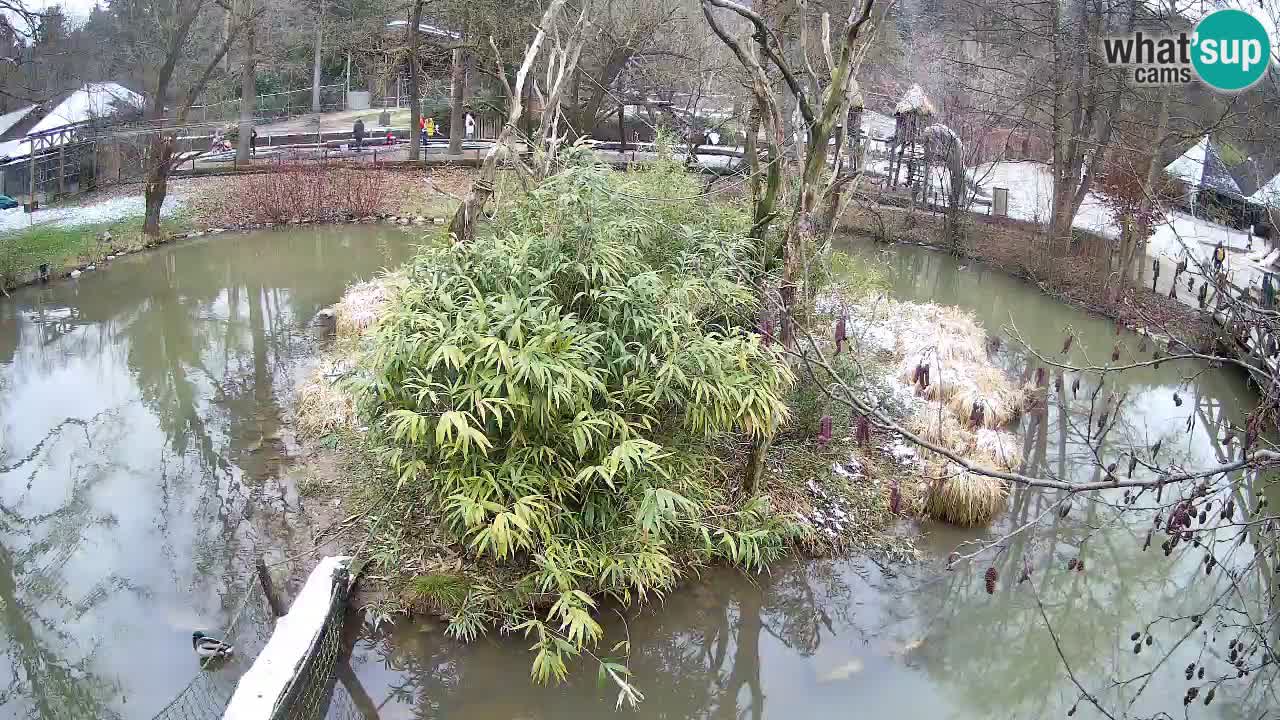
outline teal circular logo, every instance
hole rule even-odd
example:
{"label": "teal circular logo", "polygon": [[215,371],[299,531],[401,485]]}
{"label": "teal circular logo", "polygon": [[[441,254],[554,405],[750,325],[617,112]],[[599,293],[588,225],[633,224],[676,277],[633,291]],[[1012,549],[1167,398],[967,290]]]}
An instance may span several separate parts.
{"label": "teal circular logo", "polygon": [[1222,9],[1209,14],[1196,25],[1193,41],[1192,64],[1201,81],[1218,90],[1232,92],[1247,89],[1258,81],[1267,70],[1271,56],[1270,38],[1261,22],[1248,12],[1236,9]]}

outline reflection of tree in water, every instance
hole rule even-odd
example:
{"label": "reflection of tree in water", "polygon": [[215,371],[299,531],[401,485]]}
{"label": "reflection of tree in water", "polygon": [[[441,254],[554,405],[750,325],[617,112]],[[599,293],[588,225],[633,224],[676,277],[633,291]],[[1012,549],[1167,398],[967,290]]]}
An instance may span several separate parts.
{"label": "reflection of tree in water", "polygon": [[[739,576],[715,570],[689,588],[683,588],[623,626],[620,621],[606,623],[609,642],[630,636],[632,650],[627,664],[650,699],[643,707],[645,717],[714,719],[764,716],[766,700],[761,680],[762,642],[771,637],[794,654],[809,657],[840,628],[849,628],[856,605],[837,562],[792,563],[746,582]],[[604,716],[613,712],[612,686],[597,687],[595,666],[584,658],[566,684],[545,689],[531,686],[527,677],[529,657],[520,638],[497,638],[464,646],[441,637],[439,624],[428,620],[415,627],[400,628],[390,638],[366,629],[351,661],[357,674],[371,662],[394,672],[396,680],[381,689],[370,688],[376,704],[412,707],[417,718],[468,717],[553,718],[579,716],[589,707]],[[383,717],[401,717],[388,711]]]}
{"label": "reflection of tree in water", "polygon": [[50,512],[25,513],[19,505],[0,505],[0,526],[6,539],[0,542],[0,629],[5,637],[0,649],[10,668],[9,686],[0,691],[0,706],[16,717],[32,716],[43,718],[116,718],[118,714],[108,706],[120,689],[113,683],[94,674],[92,666],[98,646],[84,647],[86,639],[66,629],[92,614],[110,594],[134,591],[128,579],[109,573],[77,600],[65,595],[61,571],[69,559],[80,550],[86,529],[113,526],[114,517],[97,513],[89,500],[96,483],[105,476],[90,467],[89,472],[78,472],[63,504]]}
{"label": "reflection of tree in water", "polygon": [[[216,243],[180,246],[125,260],[117,271],[94,274],[81,283],[62,283],[22,291],[0,305],[0,423],[10,422],[23,409],[5,406],[3,389],[15,381],[43,382],[78,365],[128,371],[124,377],[102,373],[112,392],[138,396],[163,436],[163,449],[154,454],[129,437],[99,437],[98,428],[121,423],[73,423],[51,435],[66,448],[91,447],[101,460],[71,460],[75,482],[64,508],[38,514],[22,512],[23,501],[45,501],[50,487],[65,487],[46,460],[52,446],[12,448],[0,440],[0,466],[23,476],[27,492],[0,509],[0,628],[7,638],[0,652],[12,665],[15,685],[0,691],[0,715],[15,707],[14,716],[113,718],[109,705],[125,690],[93,675],[93,664],[121,660],[67,628],[115,622],[102,605],[120,591],[172,593],[172,588],[135,589],[128,580],[110,573],[74,580],[84,597],[66,597],[60,571],[92,535],[111,537],[113,519],[94,508],[90,485],[122,473],[153,478],[159,509],[153,520],[161,536],[154,576],[172,578],[198,604],[221,594],[224,611],[242,596],[244,573],[252,566],[234,555],[245,548],[247,518],[260,506],[279,506],[283,494],[272,483],[284,459],[276,447],[283,418],[281,381],[289,379],[299,353],[311,348],[305,323],[356,277],[399,259],[381,254],[359,258],[349,249],[329,258],[337,244],[316,238],[225,238]],[[30,452],[21,469],[11,467]]]}

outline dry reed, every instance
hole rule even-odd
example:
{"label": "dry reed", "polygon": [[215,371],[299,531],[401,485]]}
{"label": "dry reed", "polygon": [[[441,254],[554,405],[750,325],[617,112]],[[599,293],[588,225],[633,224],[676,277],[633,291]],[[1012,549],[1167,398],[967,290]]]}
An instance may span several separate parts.
{"label": "dry reed", "polygon": [[388,303],[390,295],[386,278],[357,284],[350,287],[335,307],[336,315],[336,330],[339,341],[357,339],[374,324]]}
{"label": "dry reed", "polygon": [[935,475],[936,479],[930,483],[926,493],[924,508],[928,515],[938,520],[966,527],[988,524],[1003,508],[1007,497],[1007,488],[1003,481],[983,475],[970,473],[949,462],[936,464]]}
{"label": "dry reed", "polygon": [[[1029,388],[1007,375],[990,359],[987,333],[971,314],[957,308],[929,305],[898,304],[885,315],[893,337],[898,379],[912,386],[927,402],[918,405],[906,424],[913,433],[976,464],[1007,471],[1018,465],[1020,449],[1016,435],[1004,430],[1024,409]],[[1003,506],[1008,492],[1002,481],[964,471],[950,462],[926,451],[934,478],[924,492],[923,511],[936,519],[966,526],[988,523]],[[922,367],[928,367],[927,384],[919,381]]]}

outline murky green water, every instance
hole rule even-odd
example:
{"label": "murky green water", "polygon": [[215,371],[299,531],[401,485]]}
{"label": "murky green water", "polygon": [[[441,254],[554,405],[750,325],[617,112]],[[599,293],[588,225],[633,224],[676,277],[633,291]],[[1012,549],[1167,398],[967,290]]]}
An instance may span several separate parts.
{"label": "murky green water", "polygon": [[[265,541],[266,529],[288,521],[302,502],[280,476],[289,463],[289,438],[283,424],[300,364],[312,356],[322,331],[311,322],[319,309],[334,302],[348,282],[404,260],[410,249],[409,235],[397,231],[343,228],[268,235],[214,236],[116,260],[108,269],[0,298],[0,718],[151,718],[199,669],[189,641],[192,630],[225,627],[238,608],[260,541],[277,552],[289,550]],[[233,683],[235,666],[217,677]],[[250,630],[262,618],[246,617]]]}
{"label": "murky green water", "polygon": [[[311,319],[350,282],[408,254],[406,238],[363,228],[207,239],[117,261],[110,270],[0,300],[0,678],[0,717],[150,717],[190,680],[197,667],[188,642],[191,629],[223,626],[238,610],[252,560],[271,540],[303,503],[283,476],[291,462],[285,421],[291,388],[321,335]],[[887,572],[866,559],[788,563],[759,578],[714,570],[644,613],[610,621],[610,638],[632,638],[631,666],[647,699],[635,715],[656,718],[869,717],[1060,718],[1079,696],[1058,658],[1054,637],[1083,686],[1110,700],[1107,683],[1142,673],[1168,652],[1130,713],[1181,712],[1182,668],[1201,651],[1199,640],[1174,647],[1187,622],[1155,627],[1156,643],[1135,658],[1127,636],[1155,616],[1197,613],[1219,586],[1199,573],[1195,555],[1176,561],[1140,549],[1147,525],[1112,522],[1109,508],[1079,504],[1065,520],[1051,512],[1047,533],[1008,541],[996,562],[1002,577],[992,597],[982,590],[986,563],[946,573],[941,560],[959,543],[1007,530],[1051,510],[1052,494],[1019,492],[996,528],[980,534],[927,525],[924,563]],[[498,636],[464,647],[445,638],[440,624],[428,621],[376,631],[365,627],[339,677],[346,694],[330,716],[373,718],[596,718],[611,715],[614,695],[588,666],[562,687],[530,686],[526,642]],[[992,329],[1012,322],[1044,352],[1056,352],[1070,324],[1091,357],[1108,358],[1116,338],[1110,324],[1071,310],[1002,275],[920,249],[897,248],[883,254],[860,246],[856,251],[886,265],[897,297],[964,305]],[[1240,422],[1253,397],[1235,372],[1168,365],[1138,372],[1108,390],[1128,394],[1103,452],[1164,439],[1167,456],[1206,462],[1226,457],[1214,423]],[[1079,404],[1055,404],[1027,447],[1028,462],[1067,475],[1088,474]],[[1224,688],[1202,717],[1257,718],[1277,704],[1263,672]],[[1049,634],[1030,585],[1015,582],[1025,556],[1054,633]],[[1006,342],[1001,361],[1021,373],[1026,354]],[[1088,563],[1084,574],[1066,570],[1067,559],[1080,556]],[[260,607],[248,607],[247,623],[266,628]],[[1136,352],[1138,338],[1127,334],[1119,340]],[[235,667],[224,670],[218,682],[233,683]],[[1077,717],[1100,716],[1084,706]]]}
{"label": "murky green water", "polygon": [[[635,714],[646,718],[787,718],[791,717],[1060,718],[1080,698],[1055,647],[1054,636],[1081,684],[1116,709],[1142,716],[1165,711],[1181,716],[1184,666],[1200,654],[1199,639],[1174,647],[1191,622],[1154,625],[1155,643],[1135,657],[1129,635],[1159,614],[1180,615],[1201,612],[1222,584],[1204,580],[1195,554],[1180,561],[1165,558],[1158,545],[1142,553],[1147,521],[1113,523],[1109,508],[1079,504],[1065,520],[1051,510],[1052,493],[1016,492],[996,528],[978,533],[927,524],[924,563],[887,572],[866,559],[791,562],[760,578],[712,571],[653,609],[610,625],[611,638],[631,637],[631,666],[647,699]],[[463,646],[444,638],[441,625],[428,621],[379,633],[366,631],[355,647],[352,663],[360,685],[384,718],[597,718],[611,714],[615,692],[600,686],[590,666],[559,688],[530,687],[525,642],[498,637]],[[974,311],[989,329],[1015,324],[1030,342],[1048,352],[1059,351],[1068,324],[1079,338],[1075,352],[1106,361],[1117,339],[1111,324],[1072,310],[997,272],[957,263],[947,256],[915,248],[872,249],[857,245],[851,250],[884,265],[898,298],[960,305]],[[1225,419],[1239,424],[1252,397],[1240,376],[1232,372],[1168,365],[1135,373],[1107,389],[1126,396],[1120,423],[1104,443],[1104,453],[1163,437],[1165,460],[1179,455],[1187,462],[1216,461],[1226,455],[1213,425]],[[1081,461],[1087,452],[1081,400],[1055,406],[1026,449],[1028,462],[1068,476],[1092,476]],[[997,536],[1048,511],[1051,519],[1032,543],[1022,536],[1007,542],[995,563],[1002,576],[994,595],[986,595],[981,577],[990,560],[947,573],[943,559],[962,542]],[[1242,684],[1222,687],[1213,706],[1195,705],[1198,717],[1255,718],[1277,707],[1266,674],[1256,673]],[[1128,709],[1106,688],[1112,680],[1132,677],[1155,667],[1149,686]],[[1018,374],[1026,365],[1026,353],[1005,343],[1001,361]],[[1034,566],[1033,583],[1016,584],[1025,557]],[[1138,351],[1139,337],[1125,333],[1122,352]],[[1067,571],[1067,562],[1078,556],[1086,561],[1085,573]],[[1212,679],[1229,667],[1208,655]],[[1200,371],[1181,391],[1182,407],[1173,402],[1173,389]],[[1037,593],[1054,632],[1049,633],[1036,600]],[[1076,717],[1101,717],[1083,704]]]}

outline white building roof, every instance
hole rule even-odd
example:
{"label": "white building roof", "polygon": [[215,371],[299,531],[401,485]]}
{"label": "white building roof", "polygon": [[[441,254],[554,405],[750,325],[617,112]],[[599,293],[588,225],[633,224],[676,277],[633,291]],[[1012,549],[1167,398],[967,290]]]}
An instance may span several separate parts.
{"label": "white building roof", "polygon": [[15,125],[36,109],[37,105],[30,105],[23,108],[1,115],[0,116],[0,135],[6,132]]}
{"label": "white building roof", "polygon": [[[87,83],[72,93],[46,114],[28,131],[29,135],[80,123],[95,118],[106,117],[129,107],[141,110],[144,100],[142,96],[114,82]],[[12,158],[27,157],[30,153],[30,141],[23,138],[0,143],[0,158]],[[50,138],[49,144],[58,144],[59,138]],[[14,113],[0,117],[1,124]],[[18,121],[14,120],[10,126]]]}
{"label": "white building roof", "polygon": [[[425,23],[419,23],[419,31],[425,34],[457,40],[463,38],[460,33],[441,28]],[[408,20],[397,20],[388,22],[387,27],[402,28],[408,25]]]}
{"label": "white building roof", "polygon": [[1227,168],[1220,155],[1207,134],[1197,143],[1165,167],[1165,172],[1173,178],[1180,180],[1197,189],[1205,188],[1240,197],[1242,192]]}

